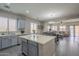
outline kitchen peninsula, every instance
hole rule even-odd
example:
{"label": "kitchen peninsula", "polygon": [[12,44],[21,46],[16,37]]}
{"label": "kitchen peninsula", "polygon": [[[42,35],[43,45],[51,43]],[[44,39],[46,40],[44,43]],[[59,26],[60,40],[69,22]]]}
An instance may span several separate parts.
{"label": "kitchen peninsula", "polygon": [[24,55],[33,56],[49,56],[54,55],[55,51],[55,36],[48,36],[36,34],[33,34],[29,35],[19,36],[22,40],[22,52]]}

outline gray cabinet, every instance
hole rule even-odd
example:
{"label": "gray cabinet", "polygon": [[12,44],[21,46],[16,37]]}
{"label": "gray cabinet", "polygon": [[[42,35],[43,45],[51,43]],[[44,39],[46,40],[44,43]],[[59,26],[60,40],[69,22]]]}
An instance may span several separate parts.
{"label": "gray cabinet", "polygon": [[2,48],[6,48],[7,46],[7,38],[6,37],[2,37]]}
{"label": "gray cabinet", "polygon": [[1,37],[0,39],[0,50],[1,48]]}
{"label": "gray cabinet", "polygon": [[2,36],[4,37],[0,37],[0,49],[9,47],[15,45],[17,45],[17,36]]}
{"label": "gray cabinet", "polygon": [[33,45],[30,45],[29,43],[29,56],[37,56],[38,54],[37,55],[38,51],[37,53],[37,47]]}
{"label": "gray cabinet", "polygon": [[28,55],[28,44],[27,46],[26,42],[22,41],[22,53],[25,53],[23,54]]}
{"label": "gray cabinet", "polygon": [[6,43],[7,47],[11,46],[12,42],[12,41],[8,36],[7,38],[6,41],[7,39]]}
{"label": "gray cabinet", "polygon": [[5,37],[2,37],[2,48],[5,48],[11,46],[11,38],[10,40],[8,36]]}
{"label": "gray cabinet", "polygon": [[1,41],[2,39],[2,48],[5,48],[11,46],[12,42],[12,41],[7,35],[6,37],[2,37]]}
{"label": "gray cabinet", "polygon": [[26,42],[22,40],[22,52],[26,55],[33,56],[37,56],[38,54],[38,50],[37,43],[30,41],[26,41]]}
{"label": "gray cabinet", "polygon": [[17,36],[10,36],[10,38],[12,41],[12,45],[17,45]]}
{"label": "gray cabinet", "polygon": [[17,44],[22,44],[22,38],[18,37],[17,38]]}

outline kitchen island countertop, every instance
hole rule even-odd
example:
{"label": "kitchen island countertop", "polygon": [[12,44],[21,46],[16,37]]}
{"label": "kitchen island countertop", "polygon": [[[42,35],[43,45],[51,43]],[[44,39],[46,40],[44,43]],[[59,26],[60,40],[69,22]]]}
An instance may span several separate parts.
{"label": "kitchen island countertop", "polygon": [[44,44],[48,42],[53,39],[55,39],[55,36],[49,36],[36,34],[32,34],[30,35],[18,36],[27,40],[33,41],[40,44]]}

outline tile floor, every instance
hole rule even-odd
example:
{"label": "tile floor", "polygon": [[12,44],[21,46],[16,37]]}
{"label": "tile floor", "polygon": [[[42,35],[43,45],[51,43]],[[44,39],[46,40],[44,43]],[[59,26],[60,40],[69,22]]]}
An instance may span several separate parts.
{"label": "tile floor", "polygon": [[16,45],[18,46],[9,47],[11,48],[4,49],[0,51],[0,56],[22,56],[21,51],[21,45]]}
{"label": "tile floor", "polygon": [[79,37],[68,37],[64,38],[64,39],[59,41],[59,43],[56,47],[56,56],[79,56]]}
{"label": "tile floor", "polygon": [[[56,44],[56,54],[54,55],[59,56],[79,56],[79,37],[67,37],[62,40],[63,39],[61,39],[58,44],[57,46]],[[0,56],[23,56],[21,53],[21,45],[18,45],[16,46],[2,50],[0,52]]]}

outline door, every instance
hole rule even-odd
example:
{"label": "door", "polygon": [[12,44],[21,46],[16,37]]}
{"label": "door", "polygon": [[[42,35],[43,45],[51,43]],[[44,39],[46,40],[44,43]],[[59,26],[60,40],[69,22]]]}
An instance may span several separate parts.
{"label": "door", "polygon": [[74,37],[75,35],[75,26],[73,25],[74,26],[70,26],[70,37]]}

